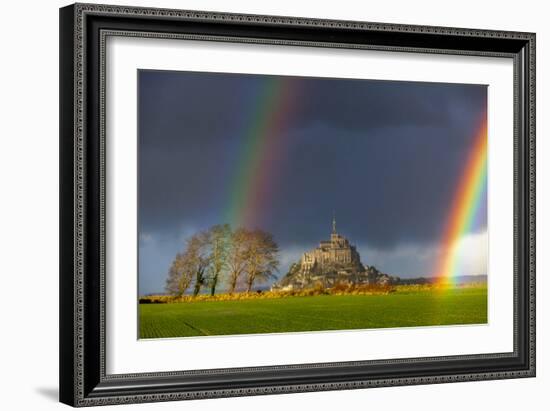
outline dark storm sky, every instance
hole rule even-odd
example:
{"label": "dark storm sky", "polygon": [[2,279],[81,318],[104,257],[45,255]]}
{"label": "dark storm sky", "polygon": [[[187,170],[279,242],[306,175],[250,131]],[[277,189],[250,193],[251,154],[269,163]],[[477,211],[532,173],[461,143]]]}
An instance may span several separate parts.
{"label": "dark storm sky", "polygon": [[[356,244],[364,262],[391,274],[407,277],[429,274],[457,183],[486,107],[486,86],[430,83],[288,77],[279,83],[292,91],[292,110],[271,134],[285,141],[274,175],[266,187],[271,192],[269,204],[265,205],[254,225],[272,233],[281,248],[282,276],[291,261],[329,235],[332,216],[335,212],[339,231]],[[234,175],[246,141],[246,124],[253,122],[258,93],[271,76],[183,72],[139,71],[139,281],[140,293],[162,292],[168,268],[175,253],[182,248],[185,238],[197,231],[226,221]],[[486,209],[476,221],[476,231],[486,230]]]}

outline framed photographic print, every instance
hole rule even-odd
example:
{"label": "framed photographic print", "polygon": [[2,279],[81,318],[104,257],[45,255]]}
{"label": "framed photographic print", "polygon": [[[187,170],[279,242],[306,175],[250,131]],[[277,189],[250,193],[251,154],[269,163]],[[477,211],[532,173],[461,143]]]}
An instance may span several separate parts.
{"label": "framed photographic print", "polygon": [[535,376],[535,34],[528,33],[82,4],[60,9],[60,146],[61,152],[60,401],[80,406],[527,377]]}

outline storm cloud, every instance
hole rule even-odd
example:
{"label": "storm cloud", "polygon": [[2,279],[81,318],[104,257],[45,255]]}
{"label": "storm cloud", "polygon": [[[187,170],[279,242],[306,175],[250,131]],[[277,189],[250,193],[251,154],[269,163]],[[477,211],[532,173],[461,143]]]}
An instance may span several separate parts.
{"label": "storm cloud", "polygon": [[[286,86],[293,89],[292,109],[273,137],[284,139],[276,169],[266,189],[271,191],[269,203],[263,208],[258,225],[273,234],[285,256],[299,255],[297,250],[311,248],[329,235],[332,216],[336,215],[339,230],[368,255],[384,256],[383,261],[391,261],[391,250],[430,250],[435,254],[459,178],[487,104],[487,86],[477,85],[294,77],[286,79]],[[231,178],[239,164],[246,124],[254,120],[258,90],[271,76],[234,74],[156,71],[142,70],[139,75],[139,208],[140,254],[140,292],[162,291],[166,271],[172,255],[182,246],[186,233],[223,222],[232,184]],[[414,273],[406,267],[414,257],[387,263],[395,275],[417,275],[434,263],[429,257],[419,258]],[[486,210],[482,210],[473,231],[486,231]]]}

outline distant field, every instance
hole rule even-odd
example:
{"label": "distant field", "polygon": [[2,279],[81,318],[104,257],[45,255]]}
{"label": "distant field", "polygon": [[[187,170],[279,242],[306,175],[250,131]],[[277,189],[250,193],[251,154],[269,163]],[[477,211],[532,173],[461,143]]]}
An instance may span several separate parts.
{"label": "distant field", "polygon": [[165,304],[140,304],[140,338],[156,338],[289,332],[421,326],[471,324],[480,324],[487,323],[487,288],[483,286],[443,290],[428,290],[392,293],[388,295],[326,295],[303,297],[291,297],[275,299],[260,299],[233,301],[205,301]]}

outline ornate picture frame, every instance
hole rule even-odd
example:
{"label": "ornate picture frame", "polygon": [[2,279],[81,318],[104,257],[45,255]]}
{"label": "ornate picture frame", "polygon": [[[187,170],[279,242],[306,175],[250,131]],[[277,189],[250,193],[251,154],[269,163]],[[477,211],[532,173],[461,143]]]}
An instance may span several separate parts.
{"label": "ornate picture frame", "polygon": [[[535,34],[531,33],[298,18],[84,4],[75,4],[60,9],[60,302],[60,401],[73,406],[84,406],[346,389],[529,377],[535,377]],[[198,369],[176,369],[169,371],[109,374],[106,365],[108,332],[106,298],[106,261],[109,257],[106,239],[109,217],[106,213],[106,158],[110,157],[106,144],[106,93],[110,87],[106,65],[106,42],[109,37],[124,37],[225,42],[235,44],[258,44],[437,55],[472,56],[509,59],[513,65],[513,174],[497,176],[505,180],[513,179],[513,234],[513,349],[509,352],[480,353],[402,358],[356,359],[352,361]]]}

